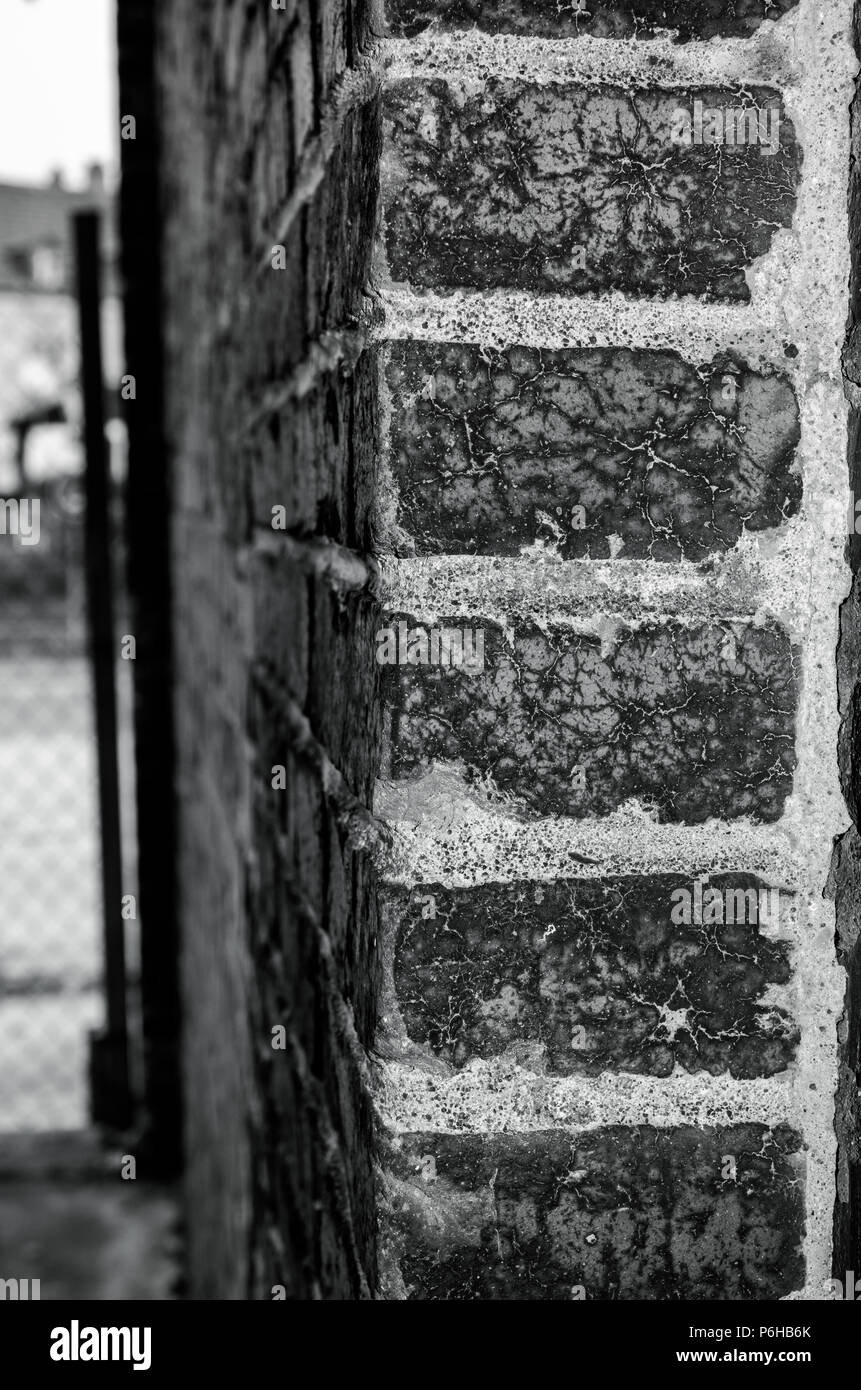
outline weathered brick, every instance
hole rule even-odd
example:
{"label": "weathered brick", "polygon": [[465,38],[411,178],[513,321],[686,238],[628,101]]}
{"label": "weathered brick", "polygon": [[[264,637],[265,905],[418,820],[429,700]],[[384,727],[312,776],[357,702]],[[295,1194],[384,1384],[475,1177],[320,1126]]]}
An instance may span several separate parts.
{"label": "weathered brick", "polygon": [[292,99],[292,126],[295,136],[297,149],[301,150],[316,127],[319,117],[318,71],[315,59],[315,20],[310,0],[294,0],[289,25],[285,59],[289,70]]}
{"label": "weathered brick", "polygon": [[[380,619],[377,601],[366,591],[344,594],[333,591],[326,582],[310,575],[295,554],[274,552],[256,555],[252,570],[256,676],[266,683],[268,700],[292,698],[308,719],[312,733],[356,794],[369,799],[375,772],[368,741],[376,738],[379,726],[377,707],[377,675],[373,656],[374,638]],[[273,763],[282,763],[275,741]],[[260,738],[267,722],[261,718]],[[270,718],[278,716],[275,702]]]}
{"label": "weathered brick", "polygon": [[411,37],[432,24],[446,28],[479,30],[488,33],[516,34],[554,38],[571,38],[583,34],[599,38],[647,37],[664,30],[675,30],[679,38],[746,37],[754,33],[765,19],[776,20],[796,6],[799,0],[574,0],[564,8],[551,0],[448,0],[386,0],[386,12],[390,33]]}
{"label": "weathered brick", "polygon": [[793,463],[800,432],[798,406],[787,378],[758,374],[730,355],[696,367],[674,353],[620,349],[542,350],[519,346],[500,351],[467,344],[400,342],[391,345],[386,377],[393,405],[388,459],[399,490],[398,524],[416,553],[464,553],[513,555],[540,538],[566,557],[695,559],[732,547],[743,533],[779,525],[800,508],[801,478]]}
{"label": "weathered brick", "polygon": [[391,1279],[402,1278],[409,1299],[515,1299],[724,1300],[780,1298],[800,1286],[803,1278],[800,1138],[790,1129],[747,1124],[719,1129],[612,1127],[576,1135],[556,1131],[529,1134],[466,1136],[415,1133],[405,1137],[393,1160],[389,1224]]}
{"label": "weathered brick", "polygon": [[[346,115],[342,140],[330,158],[312,199],[298,212],[282,242],[275,239],[283,209],[277,205],[270,207],[262,228],[255,227],[247,251],[253,259],[246,271],[247,291],[243,296],[244,312],[236,321],[229,320],[223,332],[229,346],[236,339],[236,357],[227,376],[234,394],[229,407],[247,414],[259,403],[264,390],[283,386],[286,377],[304,361],[312,344],[324,334],[352,328],[358,321],[370,267],[371,241],[376,215],[380,137],[379,98],[375,98]],[[271,266],[272,249],[284,246],[284,269]],[[271,262],[261,268],[260,257],[264,252]],[[242,278],[237,267],[234,282]],[[272,240],[261,244],[264,235]]]}
{"label": "weathered brick", "polygon": [[260,975],[260,1016],[264,1023],[256,1033],[259,1056],[266,1060],[271,1052],[271,1026],[289,1021],[292,1032],[306,1050],[313,1050],[318,1015],[315,997],[303,988],[303,982],[320,974],[318,930],[324,919],[326,895],[326,857],[321,847],[326,838],[328,814],[322,789],[313,770],[290,754],[281,754],[288,771],[288,793],[276,793],[261,776],[255,788],[252,813],[258,849],[246,886],[252,956]]}
{"label": "weathered brick", "polygon": [[[361,1040],[368,1042],[375,1025],[377,969],[371,948],[374,914],[364,855],[351,852],[316,771],[304,759],[281,752],[289,774],[286,792],[273,792],[262,775],[254,779],[253,840],[256,850],[246,892],[255,988],[250,994],[257,1077],[267,1120],[278,1134],[267,1144],[262,1134],[255,1136],[258,1196],[270,1214],[273,1232],[290,1232],[290,1241],[262,1238],[256,1250],[257,1284],[268,1298],[273,1282],[294,1289],[314,1285],[355,1289],[357,1275],[348,1256],[353,1240],[361,1252],[373,1250],[373,1112],[344,1019],[354,1020]],[[264,709],[251,724],[264,760],[273,752],[267,738],[277,739],[277,719]],[[286,1045],[274,1047],[272,1030],[278,1024],[287,1030]],[[276,1118],[284,1115],[297,1117],[287,1125]]]}
{"label": "weathered brick", "polygon": [[707,910],[696,913],[693,881],[676,875],[495,884],[457,889],[426,883],[413,890],[388,886],[384,898],[397,1004],[410,1041],[427,1047],[453,1067],[505,1055],[552,1075],[593,1074],[609,1068],[667,1077],[677,1064],[689,1071],[745,1077],[769,1075],[786,1068],[794,1054],[799,1032],[785,1009],[776,1005],[771,990],[791,979],[788,943],[763,935],[760,926],[779,925],[782,896],[751,875],[723,874],[711,877],[703,889]]}
{"label": "weathered brick", "polygon": [[373,439],[376,419],[376,371],[375,352],[363,352],[354,366],[346,360],[321,373],[300,398],[290,397],[259,416],[244,434],[243,459],[256,525],[271,527],[274,506],[285,507],[291,534],[324,536],[346,546],[367,549],[371,534],[371,470],[368,459],[368,438]]}
{"label": "weathered brick", "polygon": [[[465,627],[484,640],[483,669],[437,665],[384,665],[382,686],[389,727],[384,776],[413,779],[441,761],[456,764],[529,815],[591,816],[608,813],[633,797],[653,805],[660,819],[701,822],[712,817],[778,819],[790,789],[794,764],[795,658],[787,633],[778,626],[728,622],[696,627],[647,625],[617,631],[605,649],[598,637],[522,622],[509,634],[489,622],[444,616],[432,625],[396,613],[389,618],[396,636]],[[417,642],[412,657],[425,655]]]}
{"label": "weathered brick", "polygon": [[[387,250],[392,278],[418,288],[493,287],[582,292],[616,289],[655,294],[694,294],[710,299],[749,300],[745,269],[770,248],[778,228],[791,226],[801,161],[793,127],[775,90],[756,86],[741,92],[713,88],[671,91],[534,84],[491,78],[478,90],[449,81],[409,79],[393,82],[388,91],[385,188]],[[676,111],[694,112],[696,100],[709,109],[759,108],[780,111],[779,149],[771,156],[755,145],[674,145]]]}
{"label": "weathered brick", "polygon": [[308,324],[312,337],[332,328],[339,328],[357,320],[362,310],[370,266],[372,240],[376,223],[379,181],[381,100],[377,97],[346,115],[340,141],[327,166],[326,174],[306,212],[308,298]]}
{"label": "weathered brick", "polygon": [[298,366],[306,354],[309,343],[309,330],[305,304],[315,290],[308,277],[305,215],[298,218],[284,242],[272,243],[284,247],[284,269],[257,269],[249,295],[249,309],[239,334],[241,359],[237,367],[238,385],[246,389],[243,404],[246,411],[250,402],[257,403],[266,388],[283,382],[285,375]]}
{"label": "weathered brick", "polygon": [[261,229],[267,226],[272,218],[286,203],[299,154],[291,117],[292,104],[289,71],[279,64],[272,73],[265,95],[266,109],[261,128],[256,131],[247,157],[249,171],[246,197],[253,215],[252,226]]}

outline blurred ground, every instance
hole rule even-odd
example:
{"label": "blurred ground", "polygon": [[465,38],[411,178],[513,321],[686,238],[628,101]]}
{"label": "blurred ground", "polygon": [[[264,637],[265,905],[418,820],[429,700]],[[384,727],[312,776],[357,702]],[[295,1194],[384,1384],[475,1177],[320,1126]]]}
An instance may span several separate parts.
{"label": "blurred ground", "polygon": [[[20,651],[0,658],[0,1131],[80,1128],[88,1123],[87,1066],[88,1032],[104,1022],[104,1002],[101,991],[101,907],[95,741],[89,667],[84,655],[34,655]],[[128,709],[130,664],[122,663],[118,675],[121,706]],[[134,830],[129,797],[123,806],[125,838],[133,850]],[[128,733],[120,757],[127,764],[132,756]],[[120,727],[128,731],[131,719],[123,716]],[[127,891],[134,892],[133,869]],[[129,943],[134,953],[134,930]]]}
{"label": "blurred ground", "polygon": [[87,1124],[86,1066],[87,1030],[101,1023],[104,1007],[99,990],[100,885],[95,756],[89,674],[85,658],[19,655],[0,660],[0,1130],[73,1128]]}
{"label": "blurred ground", "polygon": [[179,1260],[176,1204],[170,1192],[120,1177],[122,1154],[104,1154],[94,1135],[78,1132],[0,1137],[0,1279],[39,1279],[41,1300],[165,1300],[177,1297]]}

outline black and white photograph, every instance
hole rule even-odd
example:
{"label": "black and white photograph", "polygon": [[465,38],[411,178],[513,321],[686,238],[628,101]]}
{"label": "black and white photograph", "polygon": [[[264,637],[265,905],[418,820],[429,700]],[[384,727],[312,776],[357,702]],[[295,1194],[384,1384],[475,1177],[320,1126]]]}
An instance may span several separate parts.
{"label": "black and white photograph", "polygon": [[574,1377],[718,1364],[844,1373],[860,1336],[861,1208],[861,0],[0,0],[0,1329],[23,1376],[289,1376],[304,1331],[296,1303],[570,1303],[536,1316],[575,1350]]}

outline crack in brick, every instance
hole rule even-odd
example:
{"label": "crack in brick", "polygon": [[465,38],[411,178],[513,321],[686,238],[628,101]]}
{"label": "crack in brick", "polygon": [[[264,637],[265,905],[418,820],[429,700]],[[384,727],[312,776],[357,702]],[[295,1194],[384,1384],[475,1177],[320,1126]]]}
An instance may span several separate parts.
{"label": "crack in brick", "polygon": [[[661,819],[699,823],[713,817],[777,820],[791,788],[795,760],[794,719],[797,695],[795,657],[787,634],[775,624],[722,623],[690,628],[650,625],[619,631],[615,646],[603,652],[600,638],[524,623],[508,634],[488,623],[485,627],[485,669],[480,673],[411,666],[385,667],[381,684],[391,730],[385,775],[399,780],[419,777],[437,762],[463,765],[468,778],[496,792],[516,814],[581,816],[605,815],[633,798],[641,801]],[[585,786],[572,785],[572,769],[585,768]],[[444,618],[443,626],[456,626],[464,620]],[[395,614],[413,626],[415,618]]]}
{"label": "crack in brick", "polygon": [[[391,1156],[389,1229],[385,1257],[389,1279],[397,1272],[410,1299],[568,1299],[584,1295],[588,1299],[762,1299],[782,1297],[804,1281],[800,1246],[804,1223],[799,1167],[800,1136],[789,1127],[748,1124],[716,1128],[609,1127],[574,1136],[557,1130],[529,1135],[454,1136],[425,1133],[405,1135]],[[422,1182],[429,1154],[435,1160],[435,1180]],[[735,1161],[735,1178],[724,1177],[727,1157]]]}
{"label": "crack in brick", "polygon": [[[392,279],[426,289],[503,287],[583,293],[617,288],[643,294],[695,294],[708,299],[749,300],[745,269],[770,249],[776,230],[791,226],[802,156],[776,90],[754,87],[738,92],[714,89],[630,92],[618,87],[542,86],[490,78],[478,93],[442,80],[393,82],[388,89],[384,173],[386,241]],[[709,107],[781,107],[781,138],[778,153],[767,159],[754,145],[683,147],[673,144],[674,113],[697,99]]]}
{"label": "crack in brick", "polygon": [[675,31],[680,40],[752,36],[765,20],[777,20],[794,8],[799,0],[730,0],[716,5],[712,0],[570,0],[566,5],[544,0],[406,0],[386,0],[386,16],[390,33],[412,37],[433,24],[448,29],[477,29],[490,34],[510,34],[557,39],[586,35],[596,38],[647,38],[665,30]]}
{"label": "crack in brick", "polygon": [[[764,936],[755,921],[683,926],[671,922],[672,891],[691,885],[679,875],[644,878],[559,881],[540,885],[525,881],[459,890],[428,883],[414,890],[387,887],[382,898],[393,958],[394,1010],[400,1010],[409,1042],[429,1049],[456,1070],[478,1057],[486,1060],[505,1055],[548,1075],[598,1074],[607,1068],[668,1077],[676,1067],[745,1079],[784,1071],[794,1056],[800,1034],[788,1011],[769,1002],[769,991],[791,979],[788,942]],[[754,875],[728,874],[711,878],[712,888],[759,891],[764,885]]]}
{"label": "crack in brick", "polygon": [[754,373],[729,354],[697,369],[674,353],[605,349],[570,351],[513,347],[503,352],[470,344],[393,343],[386,374],[393,405],[388,457],[399,491],[398,535],[392,542],[401,552],[515,555],[539,539],[564,558],[699,559],[734,546],[743,532],[777,527],[799,511],[802,484],[793,463],[800,434],[798,406],[787,378]]}

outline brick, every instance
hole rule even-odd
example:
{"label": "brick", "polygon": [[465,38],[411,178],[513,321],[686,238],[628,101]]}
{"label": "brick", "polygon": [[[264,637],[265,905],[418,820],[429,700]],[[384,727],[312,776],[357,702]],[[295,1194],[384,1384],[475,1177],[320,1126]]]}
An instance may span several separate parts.
{"label": "brick", "polygon": [[[383,665],[382,691],[388,711],[388,747],[383,774],[394,779],[415,778],[440,762],[463,765],[470,779],[514,802],[521,814],[583,817],[609,813],[634,797],[652,806],[661,820],[693,822],[749,815],[765,822],[779,818],[792,783],[796,689],[795,656],[786,632],[774,623],[760,627],[731,622],[694,626],[648,624],[618,631],[604,652],[600,638],[522,622],[508,634],[489,622],[441,616],[433,627],[473,629],[476,645],[484,634],[483,670],[439,665]],[[396,635],[434,631],[407,614],[388,616]]]}
{"label": "brick", "polygon": [[[274,1049],[270,1041],[270,1023],[280,1022],[288,1027],[294,1044],[293,1017],[274,1000],[256,1021],[258,1081],[278,1132],[266,1145],[264,1134],[255,1135],[255,1189],[272,1218],[268,1240],[262,1229],[256,1234],[254,1296],[270,1299],[272,1283],[284,1283],[294,1296],[302,1288],[312,1297],[314,1287],[349,1289],[349,1297],[359,1297],[356,1265],[349,1255],[353,1241],[367,1270],[373,1267],[374,1232],[366,1216],[353,1223],[352,1213],[373,1211],[373,1186],[370,1103],[352,1057],[334,1039],[333,1021],[322,1005],[315,1019],[319,1055],[305,1055],[305,1068],[297,1073],[294,1048]],[[259,965],[264,972],[284,963],[260,958]],[[348,1168],[345,1155],[353,1145],[356,1158]],[[269,988],[263,982],[260,991],[265,1009]],[[289,1117],[289,1123],[276,1121],[279,1116]]]}
{"label": "brick", "polygon": [[353,368],[348,361],[321,372],[301,398],[283,401],[258,419],[243,439],[244,465],[252,498],[254,520],[258,526],[271,527],[274,506],[285,507],[291,534],[324,536],[348,547],[366,548],[371,535],[371,471],[366,457],[376,433],[376,373],[375,352],[363,353]]}
{"label": "brick", "polygon": [[364,296],[370,271],[372,239],[376,223],[379,182],[380,136],[380,101],[377,96],[345,117],[341,139],[327,166],[325,177],[305,213],[309,294],[307,316],[312,337],[332,328],[338,329],[358,319],[364,304]]}
{"label": "brick", "polygon": [[266,108],[262,128],[256,132],[248,157],[250,164],[248,199],[253,216],[252,226],[261,230],[271,225],[287,201],[291,178],[294,174],[298,156],[291,114],[292,99],[289,72],[279,65],[273,73],[266,92]]}
{"label": "brick", "polygon": [[321,96],[323,108],[331,101],[334,86],[342,75],[349,59],[348,48],[351,26],[346,7],[324,5],[315,7],[315,45],[317,49],[321,84]]}
{"label": "brick", "polygon": [[[273,701],[276,692],[295,701],[307,718],[315,738],[358,797],[369,798],[375,774],[375,760],[371,752],[380,724],[376,707],[377,677],[373,655],[375,634],[381,622],[377,602],[366,592],[342,594],[332,590],[327,582],[310,577],[296,556],[274,553],[257,554],[253,566],[253,608],[257,673],[271,687],[267,698]],[[275,740],[272,763],[283,763]],[[260,731],[266,729],[267,717],[261,714]]]}
{"label": "brick", "polygon": [[[254,229],[254,260],[244,317],[232,327],[238,359],[230,376],[236,395],[236,408],[248,413],[259,401],[265,389],[283,386],[285,378],[303,362],[312,343],[326,333],[356,326],[370,269],[370,245],[376,214],[379,150],[379,102],[376,98],[346,116],[342,141],[331,156],[314,196],[295,218],[284,241],[275,240],[283,207],[270,207],[263,227]],[[270,257],[273,246],[284,245],[284,269],[258,265],[261,249]],[[259,237],[271,237],[261,248]],[[268,190],[256,190],[262,199]]]}
{"label": "brick", "polygon": [[[458,1069],[477,1058],[511,1057],[548,1075],[597,1074],[607,1068],[668,1077],[675,1067],[746,1078],[784,1071],[794,1056],[799,1032],[785,1010],[775,1003],[772,989],[790,981],[789,944],[763,935],[759,925],[769,926],[765,910],[773,905],[778,924],[787,902],[753,875],[713,875],[704,886],[706,910],[678,922],[680,904],[693,904],[693,881],[676,875],[495,884],[458,889],[427,883],[411,890],[387,886],[384,897],[396,1000],[409,1039]],[[718,916],[715,922],[696,924],[695,916]]]}
{"label": "brick", "polygon": [[[345,1000],[354,1010],[361,1036],[366,1039],[375,1023],[376,968],[369,956],[371,913],[368,909],[367,868],[356,866],[315,771],[287,753],[289,787],[277,800],[260,778],[255,783],[253,842],[257,849],[247,894],[256,985],[251,998],[258,1084],[275,1130],[268,1148],[261,1140],[255,1152],[263,1170],[256,1179],[273,1214],[273,1231],[290,1231],[291,1241],[261,1245],[257,1285],[268,1298],[272,1283],[285,1283],[291,1290],[310,1286],[324,1262],[319,1243],[328,1243],[336,1267],[323,1274],[324,1287],[355,1287],[356,1273],[343,1251],[353,1237],[371,1273],[374,1247],[372,1145],[373,1115],[361,1072],[344,1031]],[[273,1026],[285,1026],[289,1040],[286,1049],[272,1047]],[[321,946],[324,931],[332,947],[330,962],[324,961]],[[306,1075],[296,1075],[296,1047],[304,1059]],[[319,982],[317,991],[307,989],[309,979]]]}
{"label": "brick", "polygon": [[314,25],[310,0],[296,0],[294,12],[290,25],[287,52],[287,62],[290,74],[292,95],[292,126],[295,136],[297,150],[301,150],[316,127],[319,115],[318,85],[314,57]]}
{"label": "brick", "polygon": [[283,245],[285,249],[285,268],[256,270],[248,314],[240,335],[240,351],[242,355],[240,383],[245,386],[244,407],[247,411],[249,402],[256,402],[266,388],[283,382],[284,377],[302,361],[307,351],[309,340],[308,316],[303,307],[313,292],[308,276],[304,215],[295,222],[285,242],[273,242],[266,250],[271,256],[272,246]]}
{"label": "brick", "polygon": [[[313,996],[302,987],[302,982],[318,976],[320,967],[318,934],[326,894],[324,854],[319,845],[327,830],[327,814],[321,789],[312,771],[286,754],[292,808],[287,806],[287,797],[281,793],[279,802],[264,782],[254,791],[253,824],[259,848],[246,886],[255,970],[259,972],[260,986],[255,997],[258,1002],[260,1024],[254,1031],[260,1058],[267,1059],[271,1052],[271,1028],[278,1023],[288,1024],[306,1051],[313,1048],[318,1017]],[[300,825],[292,807],[306,818]],[[283,836],[283,849],[279,841],[279,831]]]}
{"label": "brick", "polygon": [[[411,1299],[620,1299],[756,1300],[781,1297],[801,1286],[803,1267],[799,1248],[803,1230],[798,1136],[790,1129],[748,1124],[722,1128],[610,1127],[578,1135],[555,1131],[518,1135],[464,1136],[414,1133],[404,1138],[392,1166],[389,1257]],[[724,1177],[727,1157],[735,1159],[735,1177]]]}
{"label": "brick", "polygon": [[284,506],[293,534],[323,535],[344,545],[347,541],[351,501],[349,493],[347,427],[350,416],[350,385],[340,390],[336,371],[322,373],[302,399],[285,401],[259,419],[245,441],[256,525],[271,528],[274,506]]}
{"label": "brick", "polygon": [[432,24],[447,29],[473,29],[492,34],[512,34],[559,39],[587,35],[598,38],[649,37],[662,30],[674,30],[679,39],[751,36],[766,19],[777,20],[796,6],[799,0],[617,0],[574,0],[565,8],[546,0],[417,0],[386,0],[386,14],[391,34],[412,37]]}
{"label": "brick", "polygon": [[760,374],[730,355],[696,367],[675,353],[605,349],[573,351],[512,347],[502,352],[468,344],[392,343],[386,374],[392,415],[388,457],[399,494],[398,526],[408,539],[400,543],[418,554],[453,553],[513,555],[540,539],[565,557],[695,559],[733,547],[744,530],[759,531],[777,526],[799,511],[802,481],[793,463],[800,433],[797,401],[786,377]]}
{"label": "brick", "polygon": [[[615,289],[654,295],[691,294],[714,300],[749,300],[745,270],[771,247],[777,229],[791,226],[801,161],[793,127],[774,89],[753,86],[744,93],[710,88],[671,91],[535,84],[490,78],[477,90],[441,80],[394,81],[388,90],[385,183],[386,243],[392,279],[419,288],[510,288],[579,293]],[[694,113],[696,100],[709,109],[755,108],[780,110],[779,149],[771,156],[755,145],[674,145],[675,112]]]}

